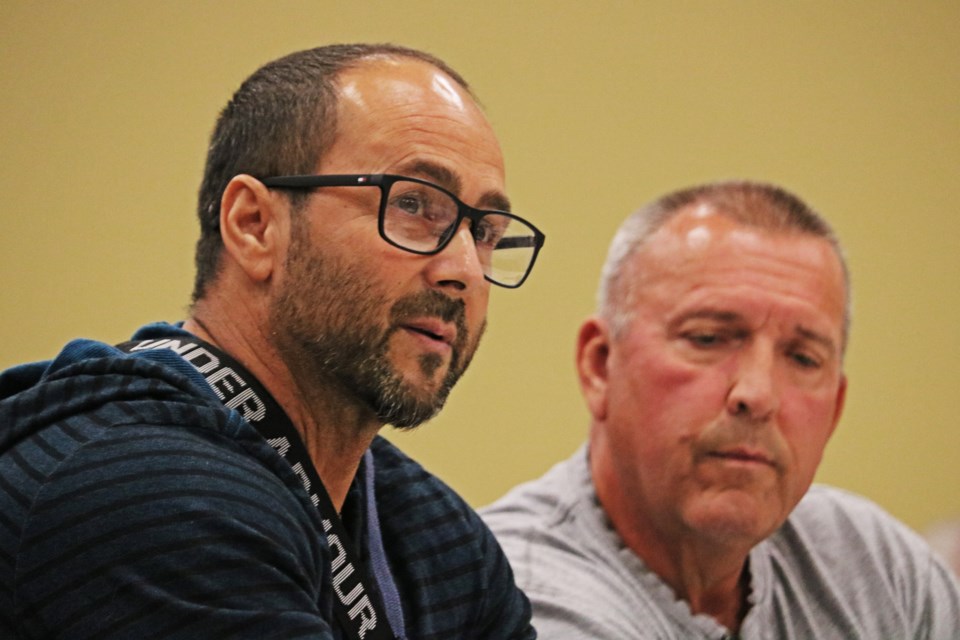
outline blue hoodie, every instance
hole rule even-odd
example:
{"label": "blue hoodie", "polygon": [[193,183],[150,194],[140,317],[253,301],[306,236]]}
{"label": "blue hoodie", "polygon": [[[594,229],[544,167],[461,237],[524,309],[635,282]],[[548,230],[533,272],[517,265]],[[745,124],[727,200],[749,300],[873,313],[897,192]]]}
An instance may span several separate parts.
{"label": "blue hoodie", "polygon": [[[0,638],[144,639],[149,638],[341,638],[333,613],[330,553],[318,514],[293,470],[237,412],[225,408],[197,370],[175,352],[164,349],[127,354],[103,343],[80,339],[69,343],[54,360],[18,366],[0,374]],[[534,638],[528,601],[516,587],[502,550],[471,508],[454,492],[379,436],[371,447],[375,464],[375,497],[384,547],[401,598],[407,638]],[[359,474],[342,513],[362,556],[366,556],[362,509],[363,474]],[[190,337],[180,328],[162,323],[142,328],[133,338]]]}

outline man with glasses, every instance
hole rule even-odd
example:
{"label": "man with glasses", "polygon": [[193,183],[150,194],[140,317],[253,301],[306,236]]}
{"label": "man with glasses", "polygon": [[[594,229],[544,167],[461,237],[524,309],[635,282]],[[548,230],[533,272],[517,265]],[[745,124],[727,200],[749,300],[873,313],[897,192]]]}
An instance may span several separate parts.
{"label": "man with glasses", "polygon": [[118,347],[86,340],[72,341],[55,360],[16,367],[0,377],[0,636],[94,638],[534,638],[529,608],[496,541],[464,500],[377,434],[384,423],[409,429],[435,415],[466,368],[483,334],[490,285],[518,288],[528,276],[545,237],[535,226],[510,211],[499,144],[464,80],[440,60],[421,52],[390,45],[336,45],[296,53],[263,66],[243,83],[221,114],[212,137],[200,196],[196,280],[190,317],[180,325],[150,324]]}
{"label": "man with glasses", "polygon": [[681,190],[660,198],[626,220],[612,242],[601,277],[598,310],[580,326],[575,363],[591,420],[588,443],[542,477],[518,488],[482,512],[512,561],[518,583],[531,599],[537,631],[545,638],[604,640],[901,639],[953,640],[960,637],[960,591],[950,572],[919,537],[868,500],[832,487],[811,485],[825,447],[841,416],[847,386],[843,366],[850,319],[848,274],[839,243],[826,221],[798,198],[778,187],[750,182],[723,182]]}

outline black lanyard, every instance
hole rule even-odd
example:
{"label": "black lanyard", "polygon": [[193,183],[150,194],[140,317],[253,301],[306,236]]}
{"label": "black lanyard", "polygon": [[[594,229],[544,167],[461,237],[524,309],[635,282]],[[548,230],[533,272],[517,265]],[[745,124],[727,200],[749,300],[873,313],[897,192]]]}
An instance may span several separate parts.
{"label": "black lanyard", "polygon": [[367,587],[374,583],[365,563],[361,562],[295,427],[283,410],[256,378],[231,356],[194,336],[175,336],[166,338],[126,342],[116,347],[127,353],[159,349],[173,350],[195,367],[204,377],[224,405],[239,412],[290,465],[301,480],[308,495],[321,516],[322,524],[332,556],[332,585],[334,592],[334,609],[342,629],[354,640],[396,640],[377,590]]}

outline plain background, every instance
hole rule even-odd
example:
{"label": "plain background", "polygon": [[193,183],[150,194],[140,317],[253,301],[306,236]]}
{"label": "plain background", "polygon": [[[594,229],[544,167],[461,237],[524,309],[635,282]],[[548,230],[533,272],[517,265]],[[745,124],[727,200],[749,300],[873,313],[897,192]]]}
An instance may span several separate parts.
{"label": "plain background", "polygon": [[504,147],[513,208],[541,226],[549,238],[535,271],[523,289],[492,291],[490,326],[483,347],[440,418],[411,434],[387,434],[479,507],[568,455],[585,437],[587,418],[573,372],[573,343],[580,321],[593,310],[594,289],[607,244],[624,215],[664,192],[703,181],[739,177],[777,182],[798,193],[833,222],[847,249],[854,277],[854,325],[846,367],[851,380],[847,410],[817,478],[866,494],[918,529],[960,511],[960,391],[960,213],[960,2],[944,1],[771,1],[553,2],[515,0],[370,2],[187,2],[5,2],[0,5],[0,305],[0,367],[52,356],[65,341],[81,335],[119,343],[144,321],[182,319],[192,286],[195,196],[212,122],[235,88],[258,66],[291,51],[333,42],[392,41],[436,52],[465,75],[479,94]]}

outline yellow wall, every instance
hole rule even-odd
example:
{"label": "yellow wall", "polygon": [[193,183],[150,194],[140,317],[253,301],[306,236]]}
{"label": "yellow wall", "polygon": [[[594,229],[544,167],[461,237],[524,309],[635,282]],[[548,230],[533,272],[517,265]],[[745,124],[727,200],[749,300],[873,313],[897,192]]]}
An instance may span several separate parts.
{"label": "yellow wall", "polygon": [[141,321],[182,318],[192,281],[193,207],[206,141],[215,116],[240,81],[262,63],[296,49],[337,41],[395,41],[436,52],[471,79],[503,141],[514,208],[535,220],[549,234],[545,251],[530,281],[519,291],[493,291],[491,326],[480,354],[441,417],[413,434],[391,436],[479,506],[566,456],[585,435],[586,417],[572,371],[572,347],[577,324],[592,308],[595,283],[608,240],[624,214],[666,190],[717,178],[746,177],[775,181],[796,191],[831,218],[846,244],[855,279],[855,321],[848,363],[851,384],[846,414],[818,478],[868,494],[918,529],[959,510],[960,214],[960,2],[944,1],[551,2],[524,0],[369,2],[33,2],[5,0],[0,6],[0,367],[49,355],[75,335],[122,341]]}

